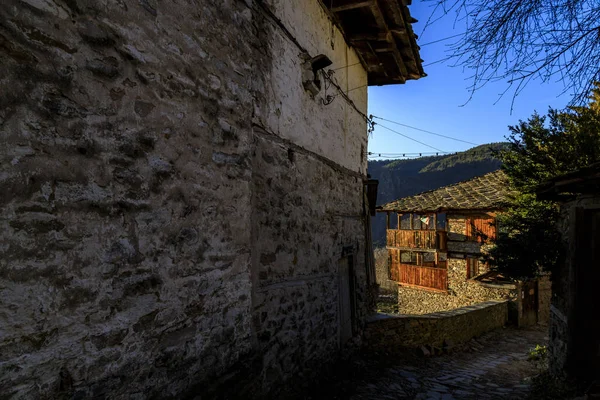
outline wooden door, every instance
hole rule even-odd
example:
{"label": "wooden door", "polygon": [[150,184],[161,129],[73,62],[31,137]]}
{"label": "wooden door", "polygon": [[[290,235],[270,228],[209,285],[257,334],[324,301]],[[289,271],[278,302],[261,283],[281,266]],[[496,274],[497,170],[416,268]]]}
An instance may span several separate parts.
{"label": "wooden door", "polygon": [[573,318],[571,330],[571,344],[574,348],[574,363],[570,364],[575,368],[577,376],[592,379],[600,379],[600,291],[598,287],[600,280],[600,210],[578,210],[576,228],[577,243],[575,265],[573,265],[575,282],[574,289]]}
{"label": "wooden door", "polygon": [[531,281],[523,282],[521,285],[521,292],[522,314],[519,322],[519,326],[530,326],[535,325],[538,321],[538,283],[536,279]]}
{"label": "wooden door", "polygon": [[346,343],[353,336],[355,312],[354,309],[354,292],[353,269],[353,258],[350,256],[341,259],[338,264],[339,310],[339,344],[341,349]]}

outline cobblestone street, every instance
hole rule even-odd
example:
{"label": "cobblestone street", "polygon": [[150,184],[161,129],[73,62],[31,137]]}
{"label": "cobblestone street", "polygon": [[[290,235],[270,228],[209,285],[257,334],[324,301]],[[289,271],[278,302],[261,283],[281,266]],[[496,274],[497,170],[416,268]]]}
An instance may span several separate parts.
{"label": "cobblestone street", "polygon": [[354,360],[352,364],[356,371],[351,378],[332,384],[322,392],[329,398],[362,400],[371,399],[441,399],[445,400],[458,399],[523,399],[528,397],[531,377],[539,373],[531,362],[527,361],[527,352],[537,344],[546,345],[548,340],[546,328],[520,330],[513,328],[504,328],[484,335],[471,341],[450,354],[426,358],[407,354],[403,356],[395,355],[391,362],[381,361],[386,355],[378,355],[380,361],[362,358]]}

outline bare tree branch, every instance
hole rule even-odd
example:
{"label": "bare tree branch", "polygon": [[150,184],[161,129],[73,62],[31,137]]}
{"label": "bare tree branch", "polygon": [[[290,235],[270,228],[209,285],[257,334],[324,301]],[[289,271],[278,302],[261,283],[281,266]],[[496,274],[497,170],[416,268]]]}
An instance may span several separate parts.
{"label": "bare tree branch", "polygon": [[456,13],[455,23],[461,22],[467,25],[466,34],[449,46],[449,58],[453,60],[455,66],[461,66],[473,71],[470,88],[471,94],[489,82],[505,81],[509,87],[513,87],[513,100],[535,78],[543,82],[554,81],[563,82],[565,89],[563,93],[571,90],[576,94],[571,104],[583,104],[595,81],[600,80],[600,0],[425,0],[432,3],[433,12],[428,21],[427,26],[452,12]]}

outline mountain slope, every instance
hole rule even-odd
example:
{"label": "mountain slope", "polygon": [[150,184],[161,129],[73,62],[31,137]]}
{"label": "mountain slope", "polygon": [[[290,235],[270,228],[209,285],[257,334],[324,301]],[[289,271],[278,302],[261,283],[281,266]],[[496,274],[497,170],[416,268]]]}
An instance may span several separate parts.
{"label": "mountain slope", "polygon": [[[466,151],[450,155],[427,157],[409,160],[369,161],[368,171],[372,178],[379,180],[378,198],[376,202],[380,205],[395,199],[416,194],[462,181],[494,171],[500,168],[501,162],[493,156],[493,152],[505,147],[506,143],[493,143],[475,147]],[[378,214],[373,220],[373,240],[376,247],[385,245],[385,214]]]}

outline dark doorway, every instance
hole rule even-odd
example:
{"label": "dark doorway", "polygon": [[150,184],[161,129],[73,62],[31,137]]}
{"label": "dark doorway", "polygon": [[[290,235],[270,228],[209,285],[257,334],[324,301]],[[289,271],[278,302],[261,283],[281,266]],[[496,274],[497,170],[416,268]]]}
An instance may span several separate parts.
{"label": "dark doorway", "polygon": [[354,279],[353,256],[350,255],[341,259],[338,264],[339,310],[339,344],[341,349],[353,336],[355,323],[355,290]]}
{"label": "dark doorway", "polygon": [[578,209],[576,223],[576,248],[573,269],[574,284],[572,288],[573,292],[572,319],[569,348],[573,349],[571,367],[578,376],[590,379],[600,379],[600,291],[599,287],[600,281],[600,210],[586,210]]}
{"label": "dark doorway", "polygon": [[518,326],[531,326],[537,324],[538,320],[538,280],[530,280],[522,283],[520,296],[522,305],[522,315]]}

